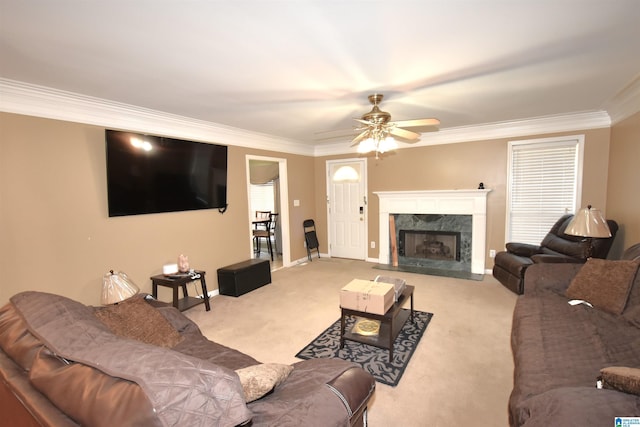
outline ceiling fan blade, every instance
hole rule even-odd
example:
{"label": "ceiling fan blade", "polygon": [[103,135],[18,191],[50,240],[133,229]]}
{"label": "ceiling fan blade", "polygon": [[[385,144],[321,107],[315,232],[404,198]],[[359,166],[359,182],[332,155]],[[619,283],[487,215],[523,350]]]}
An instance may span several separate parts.
{"label": "ceiling fan blade", "polygon": [[354,118],[354,120],[358,122],[368,126],[372,125],[372,123],[366,120],[357,118]]}
{"label": "ceiling fan blade", "polygon": [[367,136],[369,132],[368,128],[367,130],[365,130],[358,135],[352,140],[352,145],[350,146],[355,146]]}
{"label": "ceiling fan blade", "polygon": [[401,138],[413,141],[417,140],[420,136],[420,134],[400,128],[396,127],[394,127],[388,132],[390,133]]}
{"label": "ceiling fan blade", "polygon": [[419,119],[399,121],[395,121],[396,126],[401,127],[409,127],[432,126],[436,126],[440,124],[439,120],[435,118],[427,118],[423,119]]}

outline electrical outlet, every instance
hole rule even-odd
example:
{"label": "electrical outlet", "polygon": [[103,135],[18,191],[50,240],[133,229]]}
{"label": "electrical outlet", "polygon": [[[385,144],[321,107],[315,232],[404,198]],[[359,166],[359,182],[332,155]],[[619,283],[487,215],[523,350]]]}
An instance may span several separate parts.
{"label": "electrical outlet", "polygon": [[375,241],[371,241],[370,244],[371,249],[375,249],[376,245]]}
{"label": "electrical outlet", "polygon": [[496,250],[491,249],[489,252],[490,259],[491,258],[495,258],[496,254]]}

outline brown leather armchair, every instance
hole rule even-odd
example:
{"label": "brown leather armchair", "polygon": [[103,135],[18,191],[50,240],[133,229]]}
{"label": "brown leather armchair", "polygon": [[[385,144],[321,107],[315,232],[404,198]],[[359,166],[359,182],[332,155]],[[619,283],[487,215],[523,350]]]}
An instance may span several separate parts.
{"label": "brown leather armchair", "polygon": [[572,213],[561,217],[554,225],[539,245],[511,242],[506,244],[506,250],[496,254],[493,270],[493,276],[506,287],[517,294],[523,294],[523,287],[524,275],[527,267],[535,263],[584,263],[588,257],[591,244],[591,258],[606,258],[618,229],[618,224],[613,220],[607,220],[612,236],[608,238],[598,238],[588,239],[578,236],[568,235],[564,232],[572,218]]}

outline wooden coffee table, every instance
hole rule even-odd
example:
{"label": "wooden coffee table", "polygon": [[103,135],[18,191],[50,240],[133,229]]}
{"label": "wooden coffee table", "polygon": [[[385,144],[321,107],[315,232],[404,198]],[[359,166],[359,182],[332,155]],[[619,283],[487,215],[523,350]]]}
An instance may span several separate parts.
{"label": "wooden coffee table", "polygon": [[[407,284],[399,298],[384,315],[369,313],[341,307],[341,323],[340,348],[343,348],[345,340],[348,340],[370,345],[389,350],[389,361],[393,361],[393,344],[400,331],[409,317],[412,323],[414,322],[414,309],[413,298],[414,286]],[[380,321],[380,328],[378,334],[369,336],[354,333],[350,331],[345,331],[346,316],[355,316]],[[401,310],[408,299],[410,300],[410,311]]]}

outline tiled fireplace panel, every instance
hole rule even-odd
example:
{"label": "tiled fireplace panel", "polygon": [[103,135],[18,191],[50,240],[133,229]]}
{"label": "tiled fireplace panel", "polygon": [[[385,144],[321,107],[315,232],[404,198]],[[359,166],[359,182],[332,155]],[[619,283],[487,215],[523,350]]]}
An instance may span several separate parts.
{"label": "tiled fireplace panel", "polygon": [[396,228],[396,239],[398,243],[399,265],[416,266],[461,271],[471,271],[472,215],[414,214],[393,214]]}

